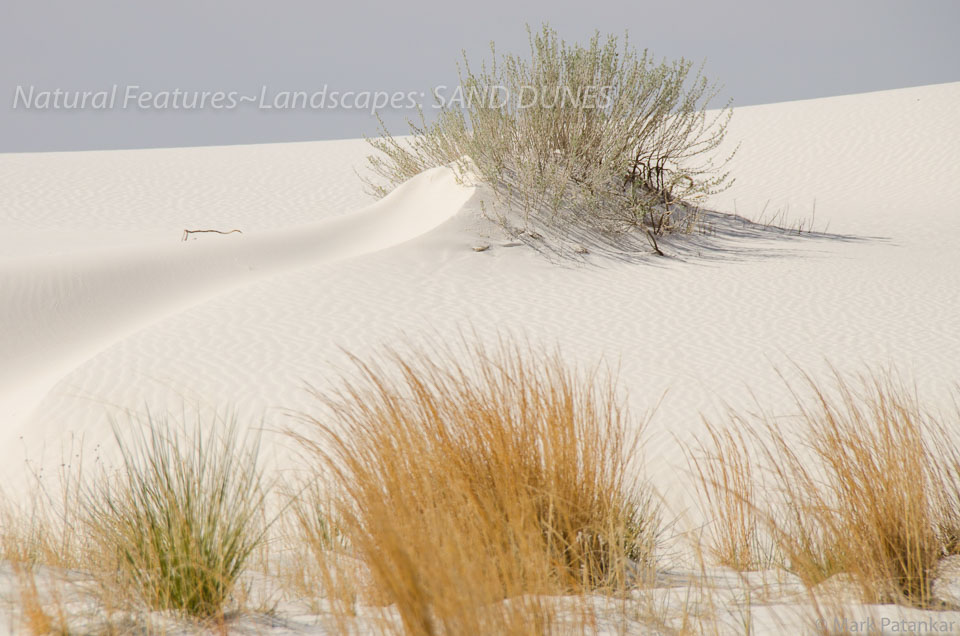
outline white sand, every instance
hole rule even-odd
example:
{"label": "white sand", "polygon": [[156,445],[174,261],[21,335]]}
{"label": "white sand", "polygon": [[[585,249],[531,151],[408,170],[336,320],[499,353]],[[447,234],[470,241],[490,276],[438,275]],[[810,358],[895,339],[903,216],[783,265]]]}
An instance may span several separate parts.
{"label": "white sand", "polygon": [[[485,339],[505,330],[560,347],[573,360],[620,362],[622,381],[639,413],[665,398],[647,430],[649,472],[675,511],[685,510],[686,463],[677,441],[695,439],[702,426],[699,413],[715,414],[723,402],[742,407],[752,392],[772,409],[788,405],[776,368],[822,371],[827,361],[846,371],[892,363],[916,384],[929,405],[946,407],[960,369],[960,83],[736,109],[728,138],[743,145],[732,166],[737,183],[709,203],[712,208],[756,219],[782,211],[791,222],[809,218],[832,235],[792,235],[739,221],[717,219],[713,236],[677,237],[664,247],[669,259],[649,255],[629,264],[592,255],[560,265],[524,247],[509,247],[477,223],[479,195],[443,168],[421,175],[381,202],[373,203],[354,174],[367,150],[362,140],[192,149],[0,155],[0,459],[15,484],[25,461],[49,460],[79,434],[91,445],[110,439],[109,415],[123,408],[179,409],[183,401],[234,407],[250,422],[278,430],[288,423],[280,409],[311,409],[303,382],[324,386],[344,361],[341,346],[361,356],[397,339],[449,338],[472,327]],[[228,236],[203,234],[181,244],[183,229],[243,230]],[[482,241],[493,247],[479,254],[470,247]]]}

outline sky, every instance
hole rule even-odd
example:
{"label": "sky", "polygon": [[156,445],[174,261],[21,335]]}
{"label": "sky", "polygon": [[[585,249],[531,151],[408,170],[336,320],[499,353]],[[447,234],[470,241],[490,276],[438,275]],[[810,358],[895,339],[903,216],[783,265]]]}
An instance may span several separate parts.
{"label": "sky", "polygon": [[[331,108],[332,92],[424,93],[429,106],[431,89],[456,85],[456,64],[463,50],[476,62],[488,57],[491,39],[499,51],[526,52],[526,26],[548,22],[567,41],[586,41],[593,33],[628,34],[632,45],[668,59],[683,57],[705,64],[705,76],[724,85],[722,95],[740,106],[960,81],[960,0],[805,0],[801,2],[689,0],[679,3],[642,0],[488,0],[484,2],[275,0],[167,0],[154,2],[121,0],[0,0],[0,152],[58,151],[260,143],[361,137],[378,132],[371,107]],[[322,108],[281,108],[285,93],[318,94],[327,87]],[[405,118],[416,112],[399,106],[379,109],[391,132],[402,132]],[[215,93],[234,94],[234,104],[225,98],[213,106]]]}

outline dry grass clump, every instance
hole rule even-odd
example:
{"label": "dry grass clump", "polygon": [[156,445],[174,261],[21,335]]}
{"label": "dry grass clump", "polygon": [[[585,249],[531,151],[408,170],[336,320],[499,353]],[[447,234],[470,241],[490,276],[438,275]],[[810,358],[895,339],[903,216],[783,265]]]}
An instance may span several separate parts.
{"label": "dry grass clump", "polygon": [[566,367],[558,355],[542,355],[502,343],[494,351],[475,344],[457,353],[447,350],[407,355],[389,351],[383,365],[354,360],[360,376],[324,400],[330,417],[310,419],[318,435],[300,439],[342,487],[335,509],[356,559],[369,574],[379,603],[397,608],[405,633],[540,633],[556,620],[546,595],[620,589],[629,583],[634,571],[652,567],[660,520],[645,488],[631,483],[628,470],[636,456],[637,436],[616,396],[613,381],[596,370],[583,374]]}
{"label": "dry grass clump", "polygon": [[744,452],[746,441],[742,428],[718,428],[707,423],[708,440],[698,445],[696,452],[690,455],[695,474],[702,486],[701,497],[705,515],[711,521],[706,528],[708,556],[721,565],[740,571],[761,570],[778,563],[777,549],[769,540],[755,506],[759,500],[755,463],[748,452]]}
{"label": "dry grass clump", "polygon": [[74,471],[64,470],[59,476],[58,493],[52,493],[46,484],[36,479],[28,497],[13,498],[4,493],[0,501],[0,560],[7,561],[19,567],[32,568],[41,565],[62,568],[80,568],[84,562],[83,554],[88,545],[80,524],[82,518],[81,485]]}
{"label": "dry grass clump", "polygon": [[506,202],[523,210],[524,221],[539,220],[539,227],[561,227],[570,224],[617,232],[640,227],[657,234],[685,224],[688,206],[732,183],[722,161],[715,164],[711,156],[723,140],[732,111],[728,105],[712,115],[706,109],[718,91],[685,60],[658,63],[645,51],[639,53],[626,42],[596,34],[586,46],[564,42],[546,25],[538,32],[530,32],[530,56],[498,55],[491,44],[492,60],[477,70],[465,59],[460,72],[460,92],[442,96],[435,121],[410,122],[410,140],[395,140],[381,122],[381,137],[369,141],[377,153],[369,158],[370,166],[381,182],[367,182],[380,197],[396,186],[428,168],[449,164],[472,170]]}
{"label": "dry grass clump", "polygon": [[136,421],[122,432],[114,426],[123,461],[119,472],[94,481],[84,492],[84,529],[103,552],[98,560],[89,562],[105,594],[116,599],[127,599],[130,604],[157,610],[176,610],[197,618],[221,617],[247,561],[264,536],[263,505],[266,491],[258,464],[259,437],[240,437],[235,420],[211,422],[213,432],[203,433],[200,421],[192,428],[169,424],[167,420],[148,417],[146,423]]}
{"label": "dry grass clump", "polygon": [[278,544],[282,546],[282,553],[278,561],[278,573],[284,589],[299,599],[309,601],[312,612],[320,613],[321,609],[317,601],[321,596],[337,603],[339,611],[351,614],[361,595],[361,590],[368,590],[369,582],[362,571],[358,571],[356,560],[352,557],[348,540],[341,525],[335,517],[335,505],[330,494],[333,488],[314,475],[286,485],[284,489],[284,510],[276,525]]}
{"label": "dry grass clump", "polygon": [[[938,538],[946,555],[960,555],[960,442],[956,428],[942,423],[933,427],[931,434],[932,440],[929,444],[936,456],[936,461],[930,468],[933,480],[938,486],[935,496],[935,507],[934,516],[937,525],[936,529]],[[955,404],[956,422],[960,422],[960,404]]]}
{"label": "dry grass clump", "polygon": [[764,539],[772,542],[783,561],[811,587],[840,571],[852,575],[867,602],[902,602],[923,606],[931,603],[930,590],[935,564],[945,554],[956,549],[957,521],[960,510],[960,464],[949,429],[922,408],[915,394],[891,373],[863,376],[851,381],[834,372],[833,382],[826,386],[805,375],[806,395],[793,390],[798,416],[790,419],[734,415],[729,429],[711,426],[712,448],[695,461],[716,522],[714,549],[722,563],[746,569],[756,561],[754,546]]}
{"label": "dry grass clump", "polygon": [[14,602],[18,605],[18,627],[28,633],[38,635],[68,633],[66,615],[61,596],[62,589],[68,585],[56,573],[84,567],[92,546],[82,527],[82,485],[78,478],[82,467],[71,467],[65,458],[55,483],[49,483],[36,473],[32,474],[33,482],[28,494],[12,497],[5,492],[0,499],[0,560],[8,563],[16,582],[17,592]]}

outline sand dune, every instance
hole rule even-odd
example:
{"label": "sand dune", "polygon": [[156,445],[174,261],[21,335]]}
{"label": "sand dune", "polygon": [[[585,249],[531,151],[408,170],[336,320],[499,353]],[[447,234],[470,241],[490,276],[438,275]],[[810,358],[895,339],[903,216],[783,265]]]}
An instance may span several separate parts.
{"label": "sand dune", "polygon": [[29,383],[31,377],[63,374],[100,350],[154,322],[229,291],[284,272],[379,251],[422,234],[456,213],[472,193],[471,189],[458,184],[450,168],[437,168],[414,178],[383,199],[357,212],[295,227],[261,231],[248,235],[198,234],[201,238],[184,242],[151,242],[8,260],[0,272],[5,282],[0,289],[0,302],[5,308],[0,330],[0,346],[6,363],[0,372],[0,386]]}
{"label": "sand dune", "polygon": [[[172,404],[193,393],[214,404],[236,403],[253,418],[279,407],[308,407],[302,381],[321,382],[346,347],[361,353],[404,332],[414,340],[430,332],[443,339],[468,325],[487,335],[504,328],[560,344],[572,357],[618,359],[638,409],[668,393],[651,430],[654,455],[660,455],[659,424],[672,434],[698,431],[698,412],[744,396],[746,385],[776,401],[781,392],[772,366],[790,360],[805,366],[896,362],[936,398],[957,377],[960,277],[955,239],[960,233],[960,167],[954,158],[960,135],[951,115],[960,83],[738,109],[730,136],[743,144],[734,166],[738,183],[711,203],[715,209],[755,218],[784,210],[792,220],[809,217],[816,200],[816,225],[858,240],[819,235],[797,237],[759,230],[679,240],[673,258],[644,257],[640,263],[615,263],[599,257],[559,266],[519,246],[473,253],[478,231],[459,226],[425,233],[466,202],[468,193],[445,179],[422,179],[371,208],[333,219],[246,231],[242,236],[205,236],[182,245],[172,234],[160,245],[151,234],[157,223],[150,205],[138,211],[149,241],[131,245],[106,245],[46,257],[5,259],[2,278],[4,387],[29,383],[34,374],[48,373],[33,409],[12,418],[8,400],[6,437],[45,430],[55,437],[65,426],[99,438],[106,428],[104,403],[139,408],[145,403]],[[108,226],[131,228],[137,215],[104,197],[74,211],[59,209],[67,227],[95,209]],[[288,151],[302,160],[307,144],[195,150],[207,160],[261,151],[264,164]],[[168,178],[185,192],[199,192],[160,150],[153,179]],[[77,185],[57,170],[63,159],[51,154],[46,190]],[[87,153],[87,164],[108,163],[103,175],[123,170],[116,153]],[[3,222],[14,237],[31,215],[21,211]],[[363,143],[316,146],[360,157]],[[244,224],[213,213],[201,226],[230,227]],[[342,169],[316,181],[317,193],[346,175]],[[279,199],[285,176],[260,184]],[[39,231],[51,225],[51,211],[32,213]],[[362,200],[361,185],[353,180],[347,199]],[[153,151],[136,151],[137,166]],[[253,199],[267,200],[266,192],[248,192]]]}
{"label": "sand dune", "polygon": [[[82,433],[91,445],[109,436],[109,414],[120,408],[176,408],[185,401],[234,406],[251,421],[282,429],[285,409],[311,409],[304,382],[324,386],[344,361],[342,347],[362,355],[388,342],[452,338],[467,328],[488,339],[507,331],[561,347],[573,360],[617,362],[634,409],[643,412],[665,397],[647,430],[649,471],[666,498],[678,511],[686,509],[690,483],[677,441],[696,438],[703,429],[699,414],[748,403],[751,391],[775,408],[788,400],[775,368],[821,370],[828,360],[843,370],[894,363],[933,405],[948,406],[950,387],[960,379],[960,130],[956,121],[960,83],[736,109],[728,138],[743,145],[732,166],[738,182],[709,203],[716,212],[737,213],[759,224],[717,215],[713,234],[677,238],[667,244],[668,259],[646,254],[626,263],[595,255],[561,263],[501,239],[480,221],[478,196],[443,167],[421,175],[382,201],[372,203],[352,173],[366,150],[362,141],[239,147],[0,156],[0,440],[8,470]],[[788,223],[805,220],[828,233],[796,234],[763,226],[777,212]],[[243,228],[243,235],[205,236],[180,244],[184,227]],[[481,253],[470,248],[480,241],[492,246]]]}

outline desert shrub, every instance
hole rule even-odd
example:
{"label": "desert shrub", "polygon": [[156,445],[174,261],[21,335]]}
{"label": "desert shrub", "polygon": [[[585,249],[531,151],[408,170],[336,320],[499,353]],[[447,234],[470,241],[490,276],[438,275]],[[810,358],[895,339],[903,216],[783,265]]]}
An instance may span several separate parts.
{"label": "desert shrub", "polygon": [[587,46],[565,43],[546,25],[537,33],[530,32],[530,58],[498,54],[491,44],[492,61],[475,71],[465,57],[460,72],[460,91],[437,103],[437,118],[429,123],[421,110],[419,123],[409,122],[411,139],[394,139],[381,120],[381,136],[369,141],[378,152],[368,159],[378,181],[367,181],[378,196],[427,168],[451,164],[474,171],[498,196],[523,210],[525,221],[538,220],[552,226],[564,223],[579,223],[615,231],[641,226],[660,234],[683,222],[689,205],[732,184],[724,161],[714,162],[712,155],[723,140],[732,111],[728,105],[712,114],[705,109],[719,91],[685,60],[656,62],[646,50],[639,54],[627,41],[595,34]]}
{"label": "desert shrub", "polygon": [[406,633],[525,633],[552,620],[543,595],[623,588],[637,569],[651,568],[660,521],[647,489],[632,483],[627,470],[637,451],[636,434],[616,396],[613,381],[594,372],[581,374],[563,364],[560,358],[502,344],[493,351],[477,344],[459,351],[439,350],[410,354],[388,353],[383,364],[355,361],[360,376],[324,398],[326,416],[308,418],[317,434],[299,439],[325,469],[335,475],[340,489],[335,511],[357,559],[370,576],[380,602],[397,607]]}
{"label": "desert shrub", "polygon": [[921,407],[916,395],[891,373],[870,375],[850,380],[836,373],[830,386],[805,377],[807,392],[793,391],[798,416],[792,419],[736,415],[723,427],[710,426],[713,448],[697,459],[704,468],[699,474],[717,522],[719,538],[714,547],[725,563],[740,568],[751,559],[740,559],[763,537],[772,542],[786,564],[811,586],[841,571],[854,576],[867,602],[904,602],[923,606],[930,602],[930,587],[937,560],[955,549],[960,507],[957,454],[949,429]]}
{"label": "desert shrub", "polygon": [[258,464],[259,436],[241,436],[235,419],[213,421],[205,434],[199,421],[193,427],[173,425],[169,420],[148,417],[146,423],[135,421],[114,431],[124,461],[118,473],[95,480],[86,488],[84,502],[86,526],[102,553],[98,563],[91,563],[106,594],[154,609],[181,611],[192,616],[205,618],[221,616],[247,561],[264,536],[263,504],[266,490]]}

